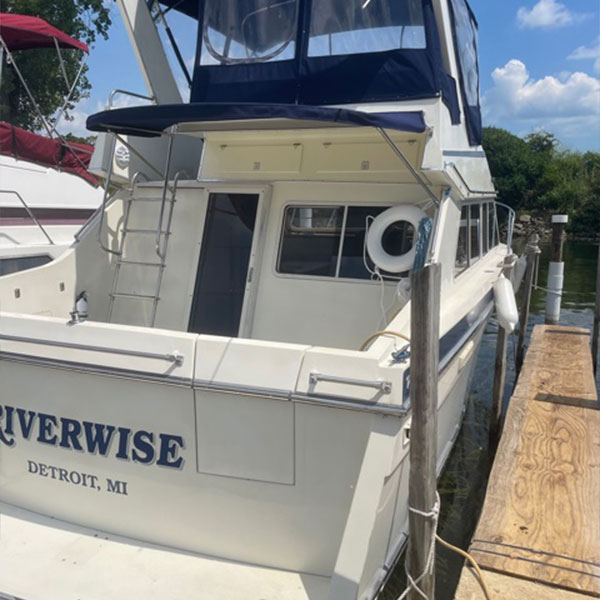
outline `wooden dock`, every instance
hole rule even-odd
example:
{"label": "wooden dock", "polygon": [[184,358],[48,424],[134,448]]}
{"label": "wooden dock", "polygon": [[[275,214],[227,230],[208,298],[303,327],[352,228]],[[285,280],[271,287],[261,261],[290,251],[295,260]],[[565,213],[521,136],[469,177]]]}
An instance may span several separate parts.
{"label": "wooden dock", "polygon": [[[525,363],[508,409],[503,432],[491,473],[483,509],[469,552],[480,566],[493,599],[565,599],[600,596],[600,414],[590,351],[590,332],[584,329],[551,325],[537,325],[534,330]],[[473,570],[464,567],[455,600],[478,600],[484,597]]]}

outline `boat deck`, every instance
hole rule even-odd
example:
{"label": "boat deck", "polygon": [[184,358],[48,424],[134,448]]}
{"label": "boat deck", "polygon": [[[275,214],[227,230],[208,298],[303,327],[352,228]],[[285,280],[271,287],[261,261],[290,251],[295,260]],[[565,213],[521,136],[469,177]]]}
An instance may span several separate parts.
{"label": "boat deck", "polygon": [[108,535],[48,518],[4,504],[0,504],[0,599],[16,597],[20,600],[105,600],[109,598],[142,598],[146,600],[178,600],[223,598],[229,600],[323,600],[327,598],[329,578],[301,574],[236,563],[145,544],[124,538]]}
{"label": "boat deck", "polygon": [[[481,517],[469,550],[482,569],[493,597],[568,599],[584,595],[600,597],[600,415],[589,344],[589,330],[569,327],[540,325],[535,327],[523,369],[509,406],[502,436],[492,470]],[[482,597],[481,589],[470,569],[465,567],[455,598],[459,600],[474,600]]]}

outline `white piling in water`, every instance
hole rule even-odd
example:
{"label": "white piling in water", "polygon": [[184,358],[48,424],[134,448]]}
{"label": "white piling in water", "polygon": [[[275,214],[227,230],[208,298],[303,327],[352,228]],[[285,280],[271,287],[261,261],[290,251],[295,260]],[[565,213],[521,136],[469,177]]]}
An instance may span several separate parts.
{"label": "white piling in water", "polygon": [[561,302],[564,279],[564,263],[562,259],[564,238],[564,230],[565,226],[568,222],[568,215],[552,215],[552,256],[549,265],[547,285],[545,323],[554,325],[558,324],[560,320]]}

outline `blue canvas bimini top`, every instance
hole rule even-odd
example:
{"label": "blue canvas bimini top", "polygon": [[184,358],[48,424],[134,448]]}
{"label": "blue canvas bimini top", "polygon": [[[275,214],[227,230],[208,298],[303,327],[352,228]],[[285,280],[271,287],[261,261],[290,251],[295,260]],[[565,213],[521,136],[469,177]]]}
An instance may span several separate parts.
{"label": "blue canvas bimini top", "polygon": [[371,127],[423,134],[427,129],[422,111],[400,112],[369,113],[347,109],[288,104],[232,103],[191,103],[133,107],[100,112],[89,117],[87,121],[87,129],[98,132],[109,131],[121,134],[131,134],[146,137],[157,136],[170,127],[183,123],[195,123],[200,131],[205,127],[210,130],[218,129],[229,130],[294,129],[336,126]]}

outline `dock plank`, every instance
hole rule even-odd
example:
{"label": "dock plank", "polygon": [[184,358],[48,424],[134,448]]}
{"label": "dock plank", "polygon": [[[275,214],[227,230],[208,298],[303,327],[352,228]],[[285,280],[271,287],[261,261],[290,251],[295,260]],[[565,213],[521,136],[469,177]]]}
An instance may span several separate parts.
{"label": "dock plank", "polygon": [[594,596],[600,597],[600,419],[587,330],[556,326],[537,326],[534,330],[524,367],[509,406],[504,430],[491,474],[482,514],[469,551],[482,568]]}

